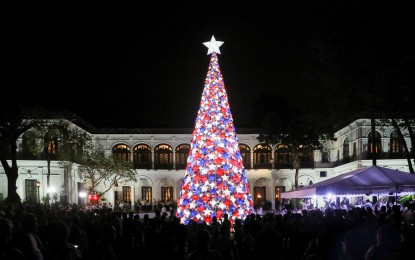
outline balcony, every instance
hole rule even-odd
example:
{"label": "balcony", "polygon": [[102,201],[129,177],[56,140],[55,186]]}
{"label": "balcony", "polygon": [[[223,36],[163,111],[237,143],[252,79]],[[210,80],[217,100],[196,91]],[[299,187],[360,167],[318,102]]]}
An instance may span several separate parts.
{"label": "balcony", "polygon": [[148,170],[152,168],[152,167],[151,163],[144,164],[134,163],[133,166],[134,169],[146,169]]}
{"label": "balcony", "polygon": [[255,165],[254,163],[253,169],[272,169],[272,164],[270,163],[256,163]]}
{"label": "balcony", "polygon": [[154,164],[154,169],[157,170],[172,170],[173,168],[173,164]]}

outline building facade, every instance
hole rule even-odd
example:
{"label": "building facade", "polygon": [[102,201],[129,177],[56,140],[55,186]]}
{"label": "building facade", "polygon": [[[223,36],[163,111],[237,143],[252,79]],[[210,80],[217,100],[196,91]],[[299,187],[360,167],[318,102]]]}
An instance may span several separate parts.
{"label": "building facade", "polygon": [[[130,161],[137,176],[137,182],[122,182],[111,188],[99,199],[99,203],[114,203],[122,201],[134,207],[135,203],[150,204],[161,202],[175,202],[179,195],[192,139],[192,129],[111,129],[89,130],[85,128],[92,136],[95,147],[111,155]],[[371,132],[371,121],[367,119],[358,119],[336,132],[334,141],[326,141],[322,150],[316,151],[302,158],[298,185],[305,186],[363,167],[371,166],[373,162],[372,158],[376,155],[376,165],[383,166],[402,171],[409,171],[408,164],[403,152],[403,147],[395,130],[390,126],[376,127],[375,136]],[[284,146],[279,144],[271,145],[260,143],[254,129],[236,129],[240,150],[246,171],[251,194],[255,205],[269,205],[273,208],[281,202],[280,193],[294,189],[295,180],[290,154]],[[52,202],[64,199],[71,203],[88,203],[88,185],[82,177],[76,164],[69,164],[69,167],[64,167],[57,161],[51,161],[49,191],[46,184],[47,161],[27,155],[23,149],[25,140],[23,135],[19,140],[19,161],[19,177],[17,181],[18,193],[23,201],[34,202],[41,201],[49,193]],[[7,180],[4,169],[0,168],[0,193],[4,199],[7,195]],[[409,136],[405,143],[412,149]],[[373,135],[376,142],[370,142]]]}

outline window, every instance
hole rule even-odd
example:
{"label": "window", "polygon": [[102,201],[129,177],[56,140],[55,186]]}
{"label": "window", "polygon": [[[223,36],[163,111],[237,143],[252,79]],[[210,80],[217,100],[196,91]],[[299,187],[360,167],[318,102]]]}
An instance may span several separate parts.
{"label": "window", "polygon": [[173,187],[168,187],[164,186],[162,187],[161,188],[161,200],[164,202],[170,202],[172,200],[173,194]]}
{"label": "window", "polygon": [[130,149],[127,145],[123,144],[119,144],[115,146],[114,146],[112,150],[112,155],[116,158],[122,160],[130,161],[131,157],[131,154]]}
{"label": "window", "polygon": [[266,201],[267,200],[266,195],[266,187],[261,186],[257,186],[255,187],[254,188],[254,197],[255,195],[254,202],[255,206],[264,205],[264,201]]}
{"label": "window", "polygon": [[141,144],[136,146],[135,146],[133,150],[133,165],[135,169],[151,169],[151,150],[149,146],[145,144]]}
{"label": "window", "polygon": [[48,139],[47,149],[47,153],[50,155],[55,155],[57,152],[57,140],[55,139],[50,139],[49,141]]}
{"label": "window", "polygon": [[188,144],[182,144],[178,146],[177,145],[175,152],[175,157],[176,169],[185,169],[187,164],[187,160],[189,156],[190,150],[190,145]]}
{"label": "window", "polygon": [[402,147],[401,143],[399,139],[399,136],[396,130],[395,130],[391,133],[390,138],[390,153],[394,154],[398,154],[402,153]]}
{"label": "window", "polygon": [[131,187],[129,186],[124,186],[122,187],[123,195],[123,201],[126,203],[131,203]]}
{"label": "window", "polygon": [[327,171],[320,171],[320,177],[327,177]]}
{"label": "window", "polygon": [[375,134],[374,141],[373,139],[372,132],[369,133],[368,138],[368,144],[369,150],[367,151],[371,154],[379,154],[381,151],[381,137],[380,133],[376,131]]}
{"label": "window", "polygon": [[346,137],[343,142],[343,159],[349,159],[350,155],[349,148],[349,141],[348,137]]}
{"label": "window", "polygon": [[240,152],[243,162],[244,168],[249,169],[251,168],[251,152],[250,147],[244,144],[240,144],[239,147]]}
{"label": "window", "polygon": [[142,189],[142,200],[147,202],[148,203],[152,203],[152,187],[150,186],[143,186]]}
{"label": "window", "polygon": [[291,164],[292,162],[292,154],[288,146],[279,144],[276,148],[276,164]]}
{"label": "window", "polygon": [[172,159],[172,147],[166,144],[161,144],[156,147],[154,152],[155,160],[155,168],[158,169],[172,169],[172,164],[173,166]]}
{"label": "window", "polygon": [[36,180],[32,179],[26,179],[25,182],[25,188],[26,198],[26,202],[35,203],[37,202],[37,193]]}
{"label": "window", "polygon": [[325,151],[323,152],[322,153],[322,162],[329,162],[329,153]]}
{"label": "window", "polygon": [[271,161],[272,155],[272,150],[270,146],[268,145],[262,144],[258,144],[258,145],[254,147],[253,153],[254,159],[253,157],[254,163],[254,168],[270,168],[271,166],[270,159]]}
{"label": "window", "polygon": [[54,159],[56,158],[58,154],[58,150],[59,146],[58,147],[59,141],[59,137],[58,139],[59,134],[56,130],[53,130],[49,131],[44,140],[46,145],[45,150],[46,158],[50,159]]}

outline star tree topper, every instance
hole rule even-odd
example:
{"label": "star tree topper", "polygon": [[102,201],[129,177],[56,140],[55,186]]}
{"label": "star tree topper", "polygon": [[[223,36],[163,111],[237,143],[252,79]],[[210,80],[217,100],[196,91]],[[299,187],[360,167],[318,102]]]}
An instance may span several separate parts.
{"label": "star tree topper", "polygon": [[208,55],[215,52],[216,53],[221,54],[219,48],[224,42],[220,41],[216,41],[215,36],[214,38],[213,34],[210,42],[206,42],[202,43],[207,47],[208,47],[208,51],[207,55]]}

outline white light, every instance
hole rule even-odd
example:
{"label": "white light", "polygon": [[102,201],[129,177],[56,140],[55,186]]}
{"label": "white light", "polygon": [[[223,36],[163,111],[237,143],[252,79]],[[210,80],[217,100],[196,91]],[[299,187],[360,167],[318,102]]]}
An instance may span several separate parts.
{"label": "white light", "polygon": [[79,192],[79,197],[83,198],[86,197],[86,192]]}
{"label": "white light", "polygon": [[331,199],[333,195],[330,193],[329,193],[325,196],[330,199]]}
{"label": "white light", "polygon": [[55,193],[56,192],[56,188],[52,186],[50,186],[47,191],[49,193]]}

